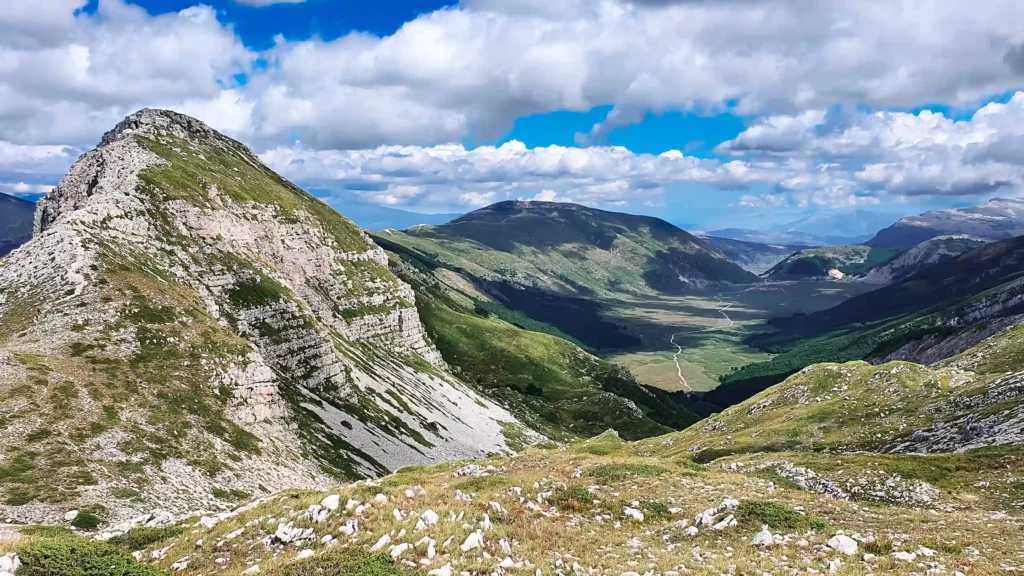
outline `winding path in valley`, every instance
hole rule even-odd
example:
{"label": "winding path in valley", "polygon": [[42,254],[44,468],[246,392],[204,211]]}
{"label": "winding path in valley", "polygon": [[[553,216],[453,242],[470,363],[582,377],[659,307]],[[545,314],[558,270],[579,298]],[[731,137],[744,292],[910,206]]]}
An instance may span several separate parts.
{"label": "winding path in valley", "polygon": [[717,326],[711,326],[706,328],[681,332],[673,333],[670,338],[671,345],[675,346],[677,350],[673,355],[673,360],[677,369],[677,375],[680,382],[686,392],[693,392],[692,388],[688,383],[682,373],[679,357],[683,351],[682,346],[675,342],[676,336],[706,332],[714,330],[733,326],[735,323],[726,313],[736,302],[726,303],[718,294],[713,298],[726,305],[716,311],[724,317],[726,324]]}

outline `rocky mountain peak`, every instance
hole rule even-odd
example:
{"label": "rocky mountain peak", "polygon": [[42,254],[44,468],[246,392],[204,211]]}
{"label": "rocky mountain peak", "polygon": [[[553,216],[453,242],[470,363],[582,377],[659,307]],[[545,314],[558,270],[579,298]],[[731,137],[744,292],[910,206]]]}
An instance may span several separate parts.
{"label": "rocky mountain peak", "polygon": [[[175,513],[213,507],[227,490],[255,494],[288,487],[321,485],[338,479],[379,475],[404,465],[505,451],[505,431],[519,429],[515,417],[451,377],[420,322],[412,289],[389,271],[387,255],[350,221],[262,164],[248,148],[185,115],[163,110],[142,110],[125,119],[79,160],[37,208],[35,238],[0,262],[0,398],[5,398],[0,433],[0,462],[31,457],[32,491],[0,481],[0,517],[39,522],[69,504],[101,506],[113,521],[158,506]],[[116,495],[125,483],[149,487],[143,500],[123,500]]]}

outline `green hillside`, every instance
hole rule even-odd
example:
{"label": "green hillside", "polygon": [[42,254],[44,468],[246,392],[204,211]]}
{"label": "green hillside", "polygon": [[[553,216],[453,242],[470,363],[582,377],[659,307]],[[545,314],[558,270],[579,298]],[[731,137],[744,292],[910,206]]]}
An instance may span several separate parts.
{"label": "green hillside", "polygon": [[903,250],[894,248],[882,248],[863,246],[840,246],[806,249],[793,254],[770,269],[764,276],[769,279],[780,280],[819,278],[829,278],[830,274],[838,277],[862,275],[875,268],[887,263],[899,255]]}

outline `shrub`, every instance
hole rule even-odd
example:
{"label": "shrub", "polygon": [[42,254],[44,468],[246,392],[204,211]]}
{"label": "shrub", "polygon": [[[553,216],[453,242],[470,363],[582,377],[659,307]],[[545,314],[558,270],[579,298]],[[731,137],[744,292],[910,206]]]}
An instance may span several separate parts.
{"label": "shrub", "polygon": [[778,502],[754,500],[746,500],[741,503],[736,514],[738,521],[750,527],[756,527],[766,524],[773,529],[782,530],[800,530],[809,528],[821,531],[828,527],[824,522],[810,518],[803,514]]}
{"label": "shrub", "polygon": [[17,576],[162,576],[160,572],[151,567],[138,562],[128,554],[112,545],[83,538],[71,536],[45,539],[29,543],[18,551],[22,566]]}
{"label": "shrub", "polygon": [[85,511],[79,513],[75,519],[71,523],[72,526],[80,530],[92,531],[97,529],[103,522],[101,518],[92,512],[83,512]]}

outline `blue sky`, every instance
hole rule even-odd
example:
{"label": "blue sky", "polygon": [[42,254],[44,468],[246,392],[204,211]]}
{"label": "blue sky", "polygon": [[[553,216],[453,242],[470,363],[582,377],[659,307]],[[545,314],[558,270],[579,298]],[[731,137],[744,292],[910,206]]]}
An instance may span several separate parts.
{"label": "blue sky", "polygon": [[0,4],[0,44],[14,64],[0,73],[0,190],[29,197],[45,193],[75,159],[121,118],[142,106],[167,107],[191,114],[250,145],[271,166],[340,208],[353,199],[417,212],[460,212],[510,198],[574,201],[609,209],[657,215],[692,228],[767,227],[811,214],[866,210],[900,215],[1018,195],[1024,176],[1024,96],[1024,7],[1009,0],[993,0],[968,9],[962,2],[939,0],[927,6],[909,0],[696,2],[680,0],[462,0],[458,2],[341,0],[8,0]]}

